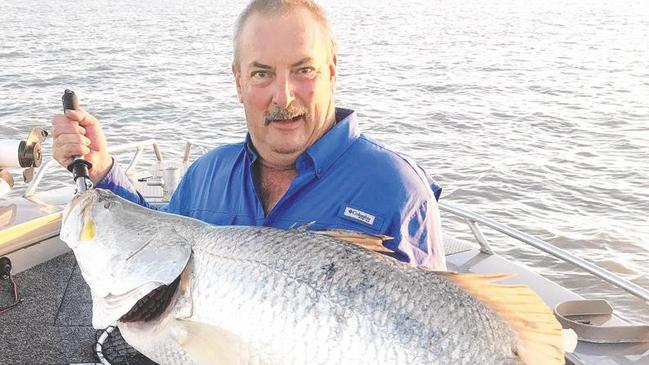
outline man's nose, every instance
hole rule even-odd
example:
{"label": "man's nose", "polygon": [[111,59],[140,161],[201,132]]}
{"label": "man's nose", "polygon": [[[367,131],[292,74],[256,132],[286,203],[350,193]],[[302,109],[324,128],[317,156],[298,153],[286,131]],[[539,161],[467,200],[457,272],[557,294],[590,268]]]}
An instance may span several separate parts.
{"label": "man's nose", "polygon": [[284,76],[276,78],[275,86],[273,96],[273,103],[279,107],[286,108],[293,102],[294,98],[294,87],[290,79],[289,75]]}

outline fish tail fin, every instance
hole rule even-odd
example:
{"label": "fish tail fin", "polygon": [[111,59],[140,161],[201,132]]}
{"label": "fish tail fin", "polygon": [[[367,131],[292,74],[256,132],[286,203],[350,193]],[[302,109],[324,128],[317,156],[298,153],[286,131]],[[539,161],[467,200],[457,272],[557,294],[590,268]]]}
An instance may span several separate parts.
{"label": "fish tail fin", "polygon": [[490,275],[462,274],[446,272],[439,272],[451,281],[465,290],[500,316],[510,327],[516,335],[518,342],[517,352],[521,362],[525,364],[541,364],[552,365],[565,363],[564,352],[564,334],[561,326],[554,316],[552,312],[536,293],[526,286],[522,285],[508,285],[496,284],[492,282],[508,277],[500,274]]}

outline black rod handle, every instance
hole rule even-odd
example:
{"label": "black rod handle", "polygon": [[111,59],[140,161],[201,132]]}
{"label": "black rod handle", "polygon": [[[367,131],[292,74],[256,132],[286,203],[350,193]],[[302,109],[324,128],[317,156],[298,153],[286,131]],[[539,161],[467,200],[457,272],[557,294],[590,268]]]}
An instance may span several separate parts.
{"label": "black rod handle", "polygon": [[65,113],[65,110],[79,110],[79,103],[78,98],[74,92],[74,91],[67,89],[66,89],[62,97],[63,108]]}
{"label": "black rod handle", "polygon": [[[67,169],[73,173],[73,178],[77,185],[79,192],[86,190],[92,186],[90,181],[89,170],[92,166],[90,162],[87,161],[80,156],[74,156],[74,160],[71,164],[67,166]],[[79,110],[79,103],[78,98],[72,90],[66,89],[62,97],[63,110]]]}

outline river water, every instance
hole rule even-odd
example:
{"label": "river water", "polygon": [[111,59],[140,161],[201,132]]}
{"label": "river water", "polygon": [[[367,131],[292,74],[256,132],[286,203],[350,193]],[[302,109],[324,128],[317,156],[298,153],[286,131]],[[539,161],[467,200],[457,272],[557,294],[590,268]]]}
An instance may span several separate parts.
{"label": "river water", "polygon": [[[532,234],[590,260],[644,287],[649,287],[649,4],[642,0],[565,2],[555,0],[433,1],[405,0],[400,2],[331,0],[322,2],[331,19],[338,44],[337,104],[358,110],[361,128],[371,137],[416,160],[445,187],[442,199]],[[242,106],[238,102],[230,70],[232,24],[245,2],[217,0],[173,1],[0,1],[0,138],[25,138],[30,127],[49,127],[49,117],[61,109],[60,97],[65,87],[77,91],[83,106],[101,119],[111,144],[152,138],[178,148],[166,151],[168,156],[180,156],[178,141],[191,140],[213,145],[240,140],[245,132]],[[486,231],[496,251],[525,264],[585,296],[610,299],[629,318],[649,322],[649,310],[640,302],[568,265]],[[44,186],[52,188],[69,184],[69,176],[61,169]],[[466,227],[446,217],[445,230],[466,238]]]}

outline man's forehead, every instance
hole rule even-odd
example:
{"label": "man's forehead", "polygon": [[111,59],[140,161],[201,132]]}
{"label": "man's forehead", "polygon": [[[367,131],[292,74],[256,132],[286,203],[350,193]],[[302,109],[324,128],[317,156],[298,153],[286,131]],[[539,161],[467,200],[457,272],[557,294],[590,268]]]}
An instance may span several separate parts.
{"label": "man's forehead", "polygon": [[306,25],[318,25],[318,22],[310,11],[300,6],[296,6],[282,11],[272,12],[267,13],[267,12],[256,11],[250,14],[247,20],[243,26],[243,32],[252,27],[280,23],[291,23],[297,25],[301,24]]}
{"label": "man's forehead", "polygon": [[254,62],[267,65],[279,63],[293,65],[307,61],[313,62],[323,59],[327,52],[325,37],[322,27],[314,17],[305,9],[297,8],[290,11],[278,14],[268,14],[254,13],[246,21],[239,40],[240,52],[240,61],[242,65],[250,65]]}

